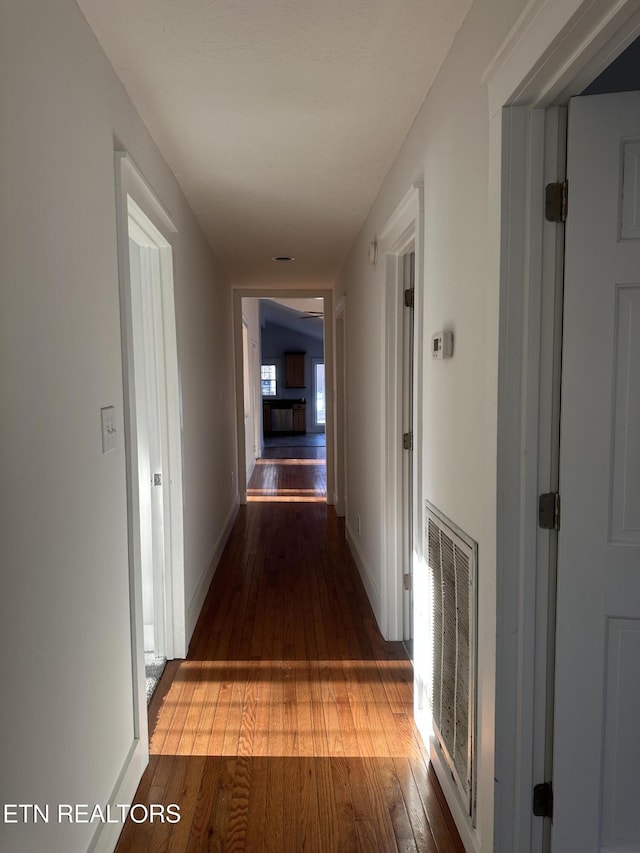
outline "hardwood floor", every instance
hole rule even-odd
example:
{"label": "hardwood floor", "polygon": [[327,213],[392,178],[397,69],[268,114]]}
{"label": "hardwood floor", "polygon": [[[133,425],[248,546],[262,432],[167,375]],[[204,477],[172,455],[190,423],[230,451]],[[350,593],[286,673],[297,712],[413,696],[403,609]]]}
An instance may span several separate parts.
{"label": "hardwood floor", "polygon": [[308,851],[312,853],[371,851],[465,853],[412,720],[412,669],[401,644],[383,641],[345,541],[343,524],[318,493],[327,486],[314,459],[297,465],[269,460],[254,476],[252,502],[242,508],[208,595],[185,661],[170,661],[150,706],[151,757],[134,802],[180,805],[180,823],[125,823],[117,851]]}
{"label": "hardwood floor", "polygon": [[263,458],[257,460],[253,475],[247,489],[248,503],[261,501],[274,502],[318,502],[325,503],[326,493],[326,464],[324,459],[310,458]]}

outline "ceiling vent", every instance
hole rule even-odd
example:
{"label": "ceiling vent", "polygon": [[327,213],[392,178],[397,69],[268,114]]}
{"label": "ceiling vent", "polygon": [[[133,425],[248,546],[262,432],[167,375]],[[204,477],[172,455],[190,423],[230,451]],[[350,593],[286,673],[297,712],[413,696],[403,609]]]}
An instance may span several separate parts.
{"label": "ceiling vent", "polygon": [[429,579],[433,594],[432,617],[433,643],[433,664],[430,695],[434,730],[439,748],[456,784],[462,803],[475,826],[475,748],[476,684],[477,544],[426,501],[426,531]]}

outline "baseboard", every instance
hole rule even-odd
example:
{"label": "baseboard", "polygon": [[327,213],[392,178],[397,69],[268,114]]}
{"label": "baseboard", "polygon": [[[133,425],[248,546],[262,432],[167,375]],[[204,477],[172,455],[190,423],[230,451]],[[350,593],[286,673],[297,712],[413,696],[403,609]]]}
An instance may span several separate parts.
{"label": "baseboard", "polygon": [[353,534],[348,522],[345,524],[346,534],[346,540],[357,567],[371,605],[379,628],[382,631],[382,620],[381,616],[382,612],[380,590],[372,572]]}
{"label": "baseboard", "polygon": [[209,589],[212,580],[237,516],[239,508],[239,500],[236,496],[220,535],[208,560],[195,592],[187,609],[186,632],[186,646],[188,647]]}
{"label": "baseboard", "polygon": [[[148,748],[144,747],[140,739],[136,739],[132,744],[117,782],[108,803],[113,814],[119,816],[121,810],[116,806],[132,804],[140,781],[148,763]],[[119,820],[115,822],[109,822],[99,823],[88,849],[88,853],[113,853],[123,828],[123,823]]]}
{"label": "baseboard", "polygon": [[246,480],[247,484],[249,483],[254,472],[256,464],[256,459],[254,458],[250,464],[247,470],[246,476]]}
{"label": "baseboard", "polygon": [[432,735],[429,746],[429,757],[439,782],[464,846],[466,853],[481,853],[481,847],[477,832],[472,826],[468,815],[462,803],[457,789],[454,784],[449,770],[446,765],[436,738]]}

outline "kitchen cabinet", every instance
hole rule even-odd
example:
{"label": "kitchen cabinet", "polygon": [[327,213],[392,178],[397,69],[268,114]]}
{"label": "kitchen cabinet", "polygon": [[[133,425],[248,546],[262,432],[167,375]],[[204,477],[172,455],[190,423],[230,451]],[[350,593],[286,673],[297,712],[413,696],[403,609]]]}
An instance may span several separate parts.
{"label": "kitchen cabinet", "polygon": [[305,352],[287,352],[285,355],[285,386],[289,388],[302,388],[306,387],[305,380]]}
{"label": "kitchen cabinet", "polygon": [[263,426],[264,434],[283,434],[306,433],[306,403],[302,400],[293,400],[275,399],[263,402]]}
{"label": "kitchen cabinet", "polygon": [[304,433],[306,432],[306,405],[303,403],[293,403],[293,431]]}
{"label": "kitchen cabinet", "polygon": [[271,418],[271,404],[268,402],[263,402],[263,432],[268,433],[272,431]]}

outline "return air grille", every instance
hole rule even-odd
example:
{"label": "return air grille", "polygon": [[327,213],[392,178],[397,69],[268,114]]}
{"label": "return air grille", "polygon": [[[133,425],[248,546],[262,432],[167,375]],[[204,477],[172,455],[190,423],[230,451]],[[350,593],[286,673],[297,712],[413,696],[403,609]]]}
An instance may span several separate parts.
{"label": "return air grille", "polygon": [[472,821],[475,822],[475,791],[474,768],[476,689],[475,620],[476,609],[475,596],[476,584],[477,544],[426,502],[426,526],[428,566],[433,597],[432,617],[433,637],[433,664],[431,690],[434,730],[445,760],[452,774]]}

